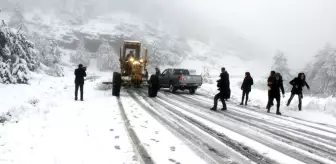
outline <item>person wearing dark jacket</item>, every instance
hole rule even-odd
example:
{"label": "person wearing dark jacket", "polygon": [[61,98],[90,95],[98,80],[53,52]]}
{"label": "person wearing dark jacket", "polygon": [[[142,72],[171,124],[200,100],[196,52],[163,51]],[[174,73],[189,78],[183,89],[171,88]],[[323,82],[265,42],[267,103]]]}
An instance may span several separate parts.
{"label": "person wearing dark jacket", "polygon": [[[268,88],[268,101],[270,101],[271,97],[271,91],[269,87],[269,84],[271,80],[271,77],[275,76],[275,74],[276,72],[272,70],[270,73],[270,77],[269,75],[267,82]],[[272,100],[270,106],[273,106],[274,105],[273,102]],[[267,110],[267,105],[266,108]]]}
{"label": "person wearing dark jacket", "polygon": [[302,108],[302,99],[303,97],[302,90],[305,85],[309,90],[310,88],[306,81],[305,80],[305,75],[304,73],[300,73],[299,72],[298,77],[294,78],[290,83],[293,87],[291,91],[291,95],[289,99],[288,98],[287,106],[289,106],[291,102],[295,95],[298,95],[299,102],[298,106],[300,112]]}
{"label": "person wearing dark jacket", "polygon": [[229,75],[225,69],[226,68],[222,68],[222,73],[220,74],[220,78],[221,79],[217,80],[217,85],[219,92],[219,93],[215,95],[214,100],[214,106],[209,110],[217,110],[218,99],[219,100],[221,100],[223,105],[222,111],[227,109],[225,101],[225,99],[228,99],[230,95],[230,88]]}
{"label": "person wearing dark jacket", "polygon": [[77,70],[76,68],[74,72],[75,76],[75,100],[79,99],[78,98],[78,90],[80,87],[80,100],[83,101],[83,97],[84,83],[84,77],[86,77],[86,67],[82,67],[84,66],[81,64],[79,64]]}
{"label": "person wearing dark jacket", "polygon": [[270,109],[273,103],[273,100],[276,99],[277,103],[277,109],[276,113],[277,115],[281,115],[280,110],[280,102],[281,98],[280,91],[282,92],[283,96],[284,97],[285,97],[285,93],[284,90],[282,77],[280,73],[275,73],[273,76],[271,72],[271,76],[268,79],[268,84],[267,82],[269,89],[269,98],[267,106],[267,111],[269,114],[270,110]]}
{"label": "person wearing dark jacket", "polygon": [[253,84],[253,79],[248,71],[247,73],[246,71],[245,76],[245,77],[243,82],[241,86],[242,94],[242,100],[240,105],[243,105],[245,95],[246,97],[245,102],[245,106],[247,106],[248,98],[249,98],[249,94],[251,91],[251,87]]}
{"label": "person wearing dark jacket", "polygon": [[161,74],[160,70],[158,69],[160,68],[155,68],[155,72],[156,70],[155,75],[159,77]]}
{"label": "person wearing dark jacket", "polygon": [[151,75],[150,80],[149,78],[148,93],[149,97],[156,97],[159,90],[160,85],[159,84],[159,77],[155,75]]}

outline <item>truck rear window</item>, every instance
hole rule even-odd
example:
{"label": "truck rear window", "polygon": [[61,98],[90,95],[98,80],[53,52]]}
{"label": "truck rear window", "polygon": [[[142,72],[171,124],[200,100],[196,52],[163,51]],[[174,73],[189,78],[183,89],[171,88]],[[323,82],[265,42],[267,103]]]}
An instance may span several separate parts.
{"label": "truck rear window", "polygon": [[173,75],[189,75],[189,71],[184,69],[175,69],[173,73]]}

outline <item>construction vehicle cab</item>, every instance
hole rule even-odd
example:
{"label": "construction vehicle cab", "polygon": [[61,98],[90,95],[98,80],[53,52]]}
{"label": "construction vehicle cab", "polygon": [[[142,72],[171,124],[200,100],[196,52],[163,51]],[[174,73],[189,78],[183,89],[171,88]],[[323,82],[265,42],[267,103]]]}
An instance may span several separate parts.
{"label": "construction vehicle cab", "polygon": [[112,91],[112,95],[117,96],[119,96],[121,86],[133,87],[131,86],[133,86],[138,88],[147,83],[148,79],[148,75],[147,66],[148,62],[147,49],[143,47],[139,41],[127,41],[126,39],[120,49],[120,73],[118,72],[114,72],[113,75],[113,80],[112,82],[113,86]]}

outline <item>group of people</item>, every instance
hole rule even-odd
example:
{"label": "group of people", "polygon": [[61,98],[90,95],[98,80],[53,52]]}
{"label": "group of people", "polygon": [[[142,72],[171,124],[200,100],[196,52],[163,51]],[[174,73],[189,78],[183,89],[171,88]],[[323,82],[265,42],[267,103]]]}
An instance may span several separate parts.
{"label": "group of people", "polygon": [[[283,85],[283,80],[281,74],[274,71],[271,71],[270,75],[267,80],[268,92],[268,102],[266,108],[268,113],[270,112],[270,108],[275,104],[273,104],[274,98],[277,102],[276,111],[276,115],[281,115],[280,108],[281,93],[285,98],[285,91]],[[225,68],[222,68],[221,71],[220,78],[217,82],[217,86],[219,91],[219,93],[215,95],[214,100],[214,106],[209,110],[217,110],[217,106],[218,100],[222,101],[223,106],[222,110],[227,110],[225,100],[229,99],[231,93],[229,75]],[[293,87],[291,91],[291,95],[287,102],[286,106],[289,106],[291,102],[295,95],[299,95],[298,96],[299,101],[298,108],[301,112],[302,108],[302,100],[303,96],[302,91],[305,86],[309,89],[310,88],[305,79],[305,73],[299,73],[297,77],[290,81],[290,83]],[[242,97],[240,105],[247,105],[247,104],[253,83],[253,79],[250,73],[246,71],[245,77],[241,86],[242,93]]]}
{"label": "group of people", "polygon": [[[268,113],[270,112],[270,108],[275,104],[273,104],[274,98],[277,102],[276,107],[276,114],[281,116],[280,107],[281,93],[285,98],[285,92],[283,84],[283,80],[281,74],[274,71],[271,71],[270,75],[267,80],[268,92],[268,102],[266,108]],[[229,99],[231,94],[229,74],[224,67],[221,70],[220,78],[217,82],[217,86],[219,91],[219,93],[214,96],[214,106],[210,110],[217,110],[218,100],[221,100],[223,106],[221,110],[228,110],[226,105],[225,100]],[[301,112],[302,108],[302,100],[303,96],[302,92],[304,87],[310,88],[305,79],[305,73],[299,73],[297,77],[290,81],[290,83],[293,87],[291,91],[291,95],[287,102],[286,106],[289,106],[291,102],[295,95],[298,95],[299,102],[298,104],[298,108]],[[79,63],[78,68],[74,70],[75,78],[75,100],[78,100],[78,91],[80,88],[80,100],[83,101],[84,87],[84,77],[86,77],[86,67]],[[242,93],[242,97],[240,105],[247,105],[247,104],[253,83],[253,79],[250,73],[246,71],[245,77],[241,86]],[[150,87],[155,89],[156,93],[159,88],[159,80],[158,78],[160,74],[160,71],[157,67],[156,70],[155,76],[151,76],[150,80],[151,82]]]}

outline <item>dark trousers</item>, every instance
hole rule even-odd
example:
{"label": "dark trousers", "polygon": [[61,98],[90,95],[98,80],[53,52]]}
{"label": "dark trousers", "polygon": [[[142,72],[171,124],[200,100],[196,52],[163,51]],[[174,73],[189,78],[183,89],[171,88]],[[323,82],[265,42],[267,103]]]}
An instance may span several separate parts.
{"label": "dark trousers", "polygon": [[249,92],[247,91],[243,91],[242,94],[242,99],[241,104],[243,104],[245,96],[246,96],[245,102],[245,106],[247,104],[249,97]]}
{"label": "dark trousers", "polygon": [[268,113],[270,109],[273,104],[274,99],[276,99],[277,103],[277,113],[280,112],[280,102],[281,98],[280,94],[275,94],[269,93],[268,98],[268,100],[267,107]]}
{"label": "dark trousers", "polygon": [[[302,93],[299,93],[298,95],[297,93],[299,102],[298,107],[301,112],[302,106]],[[287,106],[289,106],[292,100],[296,94],[295,93],[291,93],[291,95],[289,99],[288,98]]]}
{"label": "dark trousers", "polygon": [[84,84],[75,84],[75,98],[77,101],[78,95],[78,90],[80,87],[80,97],[82,101],[83,99],[83,92]]}
{"label": "dark trousers", "polygon": [[218,100],[221,100],[222,101],[223,109],[226,109],[226,104],[224,98],[224,96],[220,93],[219,93],[215,95],[214,100],[214,109],[217,109]]}

